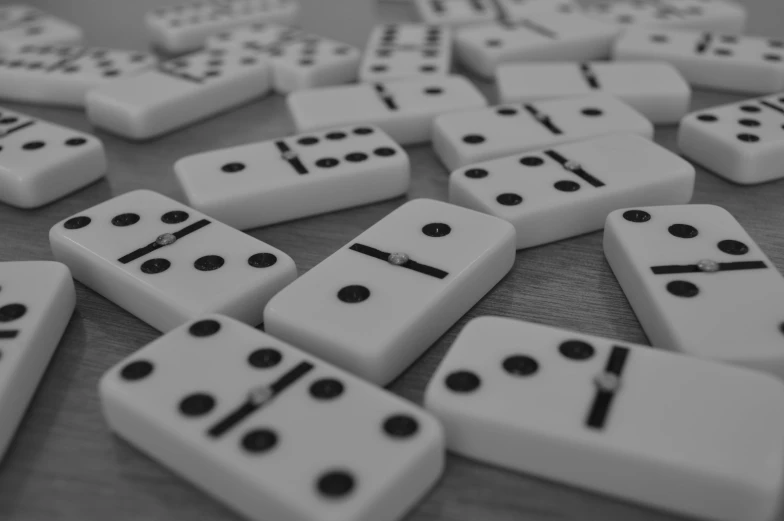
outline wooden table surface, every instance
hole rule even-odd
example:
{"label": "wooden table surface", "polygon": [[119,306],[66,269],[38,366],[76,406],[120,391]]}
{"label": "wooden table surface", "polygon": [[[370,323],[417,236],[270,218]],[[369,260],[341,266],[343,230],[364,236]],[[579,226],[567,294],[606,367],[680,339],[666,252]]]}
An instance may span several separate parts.
{"label": "wooden table surface", "polygon": [[[5,521],[238,520],[239,516],[109,432],[101,414],[97,388],[98,380],[107,369],[160,335],[157,331],[77,282],[77,309],[0,469],[0,519]],[[646,337],[604,258],[601,231],[519,252],[513,271],[389,387],[392,391],[420,404],[426,384],[458,332],[469,319],[482,315],[501,315],[647,345]],[[281,96],[274,95],[153,141],[134,143],[92,129],[81,111],[6,104],[10,108],[96,134],[104,141],[110,164],[107,178],[44,208],[26,212],[0,204],[0,261],[51,259],[47,230],[57,221],[126,191],[146,187],[183,201],[171,167],[178,158],[201,151],[274,138],[294,132]],[[411,521],[540,521],[674,520],[672,516],[557,484],[449,455],[444,476],[407,518]],[[290,254],[303,274],[407,199],[425,197],[446,200],[448,175],[428,146],[409,147],[414,179],[407,197],[254,230],[250,234]],[[784,180],[752,187],[738,187],[699,169],[693,202],[719,204],[733,213],[781,271],[784,267],[783,206]],[[44,0],[30,2],[84,26],[93,44],[146,48],[141,21],[144,10],[159,2],[152,0]],[[749,0],[749,33],[781,37],[784,30],[783,0]],[[383,2],[377,10],[384,21],[416,19],[409,5]],[[694,109],[735,101],[743,97],[696,91],[693,102]],[[656,141],[674,150],[675,126],[657,128]],[[491,83],[479,85],[495,101]]]}

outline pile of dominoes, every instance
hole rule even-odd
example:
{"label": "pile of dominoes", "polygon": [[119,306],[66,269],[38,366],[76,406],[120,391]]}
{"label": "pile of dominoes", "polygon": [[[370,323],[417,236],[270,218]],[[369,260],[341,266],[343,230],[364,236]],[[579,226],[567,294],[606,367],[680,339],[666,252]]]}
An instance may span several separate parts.
{"label": "pile of dominoes", "polygon": [[[730,0],[629,0],[581,5],[571,0],[412,0],[422,22],[375,26],[364,50],[296,28],[298,5],[294,0],[211,0],[158,9],[145,19],[152,44],[171,56],[84,46],[81,28],[28,6],[0,7],[0,100],[83,108],[94,127],[131,140],[152,139],[266,95],[283,95],[298,134],[183,157],[172,166],[189,205],[145,189],[124,193],[53,224],[49,236],[55,261],[0,262],[0,453],[5,450],[76,307],[73,278],[164,333],[107,372],[99,384],[103,410],[109,429],[249,519],[264,521],[391,521],[401,519],[441,478],[447,449],[475,460],[696,518],[725,521],[771,521],[779,516],[784,484],[784,279],[732,215],[716,205],[691,205],[696,163],[737,184],[756,184],[784,177],[784,41],[743,34],[746,10]],[[483,316],[467,323],[436,370],[420,407],[384,389],[499,282],[514,265],[516,251],[603,229],[606,260],[655,349],[506,318]],[[42,207],[101,178],[108,168],[103,143],[93,136],[0,107],[0,203],[27,209]],[[408,201],[299,278],[292,257],[242,231],[397,197],[410,188],[410,165],[405,145],[428,143],[449,172],[449,203],[426,199]],[[689,113],[692,87],[748,94],[746,101]],[[678,124],[678,156],[652,141],[655,124]],[[491,107],[474,83],[495,80],[500,104]],[[452,51],[464,75],[453,75]]]}

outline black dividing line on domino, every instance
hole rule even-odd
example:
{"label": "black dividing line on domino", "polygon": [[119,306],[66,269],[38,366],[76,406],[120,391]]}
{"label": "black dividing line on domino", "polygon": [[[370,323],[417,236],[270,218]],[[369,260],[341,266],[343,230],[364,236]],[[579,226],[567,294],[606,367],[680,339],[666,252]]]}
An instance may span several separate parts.
{"label": "black dividing line on domino", "polygon": [[528,19],[524,19],[513,25],[524,27],[542,36],[546,37],[550,39],[557,39],[556,33],[549,29]]}
{"label": "black dividing line on domino", "polygon": [[292,41],[276,40],[274,42],[266,45],[258,42],[259,41],[250,41],[243,44],[244,48],[264,54],[273,53],[300,42],[297,40]]}
{"label": "black dividing line on domino", "polygon": [[48,72],[54,71],[62,68],[66,65],[86,55],[86,50],[83,50],[73,56],[69,56],[62,59],[45,69]]}
{"label": "black dividing line on domino", "polygon": [[624,347],[613,346],[607,361],[604,372],[595,379],[597,389],[591,409],[586,420],[586,424],[589,428],[598,429],[602,429],[605,425],[610,412],[611,405],[614,397],[619,388],[622,372],[629,353],[629,349]]}
{"label": "black dividing line on domino", "polygon": [[16,330],[0,330],[0,339],[12,339],[17,337],[20,331]]}
{"label": "black dividing line on domino", "polygon": [[696,54],[701,54],[705,52],[712,41],[713,36],[709,33],[704,33],[700,38],[697,43],[695,50]]}
{"label": "black dividing line on domino", "polygon": [[404,268],[426,275],[440,279],[446,278],[450,273],[434,267],[422,264],[407,258],[405,262],[399,264],[393,263],[390,259],[393,254],[365,245],[358,243],[353,243],[349,249],[368,256],[384,261],[402,268]]}
{"label": "black dividing line on domino", "polygon": [[301,362],[284,374],[277,380],[269,386],[264,386],[250,391],[249,395],[246,401],[209,429],[207,433],[210,437],[218,437],[227,432],[251,414],[269,403],[279,394],[314,368],[313,364],[306,362]]}
{"label": "black dividing line on domino", "polygon": [[768,266],[762,261],[741,261],[737,262],[717,263],[708,268],[701,268],[698,264],[676,265],[669,265],[655,266],[651,267],[652,272],[657,275],[679,274],[690,273],[708,273],[722,271],[734,271],[756,269],[764,269]]}
{"label": "black dividing line on domino", "polygon": [[582,75],[584,79],[591,89],[600,89],[598,79],[595,73],[592,69],[589,63],[581,63],[580,68]]}
{"label": "black dividing line on domino", "polygon": [[385,50],[394,51],[414,51],[429,50],[434,47],[438,47],[441,45],[436,42],[427,42],[422,45],[416,44],[388,44],[382,43],[378,45],[378,50],[387,51]]}
{"label": "black dividing line on domino", "polygon": [[375,51],[403,52],[438,51],[442,46],[441,42],[433,41],[427,41],[422,44],[394,44],[380,43]]}
{"label": "black dividing line on domino", "polygon": [[767,101],[763,100],[759,102],[765,107],[778,112],[782,114],[784,114],[784,108],[782,108]]}
{"label": "black dividing line on domino", "polygon": [[275,144],[281,154],[281,158],[286,161],[295,169],[297,173],[301,175],[310,173],[296,154],[290,148],[284,141],[276,141]]}
{"label": "black dividing line on domino", "polygon": [[379,94],[382,100],[389,109],[395,111],[399,109],[393,97],[389,95],[385,89],[384,85],[380,84],[375,84],[374,87]]}
{"label": "black dividing line on domino", "polygon": [[553,150],[548,150],[543,153],[559,163],[566,170],[572,173],[591,185],[598,188],[606,185],[603,182],[584,170],[578,163],[570,161],[559,153]]}
{"label": "black dividing line on domino", "polygon": [[244,48],[249,50],[256,51],[262,53],[270,52],[272,45],[263,45],[256,41],[250,41],[243,44]]}
{"label": "black dividing line on domino", "polygon": [[177,78],[192,82],[193,83],[199,84],[203,83],[203,79],[191,76],[185,73],[173,70],[170,70],[162,65],[157,67],[158,71],[164,74]]}
{"label": "black dividing line on domino", "polygon": [[210,224],[212,222],[206,219],[202,219],[178,231],[171,234],[175,240],[170,242],[162,241],[163,235],[151,243],[128,254],[118,259],[119,263],[126,264],[142,257],[154,251],[170,244]]}
{"label": "black dividing line on domino", "polygon": [[522,107],[530,114],[541,124],[546,128],[552,133],[558,135],[562,134],[562,132],[552,121],[550,117],[543,114],[538,111],[533,105],[527,104],[523,104]]}
{"label": "black dividing line on domino", "polygon": [[35,121],[28,121],[6,130],[0,131],[0,138],[1,138],[18,131],[31,126],[35,124]]}

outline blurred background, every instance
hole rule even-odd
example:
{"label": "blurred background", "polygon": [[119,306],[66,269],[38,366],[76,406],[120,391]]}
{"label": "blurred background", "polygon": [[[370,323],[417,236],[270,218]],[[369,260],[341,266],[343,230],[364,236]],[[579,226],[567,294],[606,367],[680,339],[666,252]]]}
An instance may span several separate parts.
{"label": "blurred background", "polygon": [[[181,4],[183,0],[24,0],[24,3],[36,6],[52,14],[78,24],[85,30],[86,40],[92,45],[143,50],[148,47],[147,36],[143,23],[145,12],[164,5]],[[406,1],[395,0],[305,0],[300,0],[301,7],[300,24],[304,29],[358,46],[364,46],[372,26],[376,21],[378,3],[384,4],[384,19],[391,21],[415,20],[413,10]],[[11,0],[0,0],[0,4],[17,2]]]}
{"label": "blurred background", "polygon": [[[160,6],[183,3],[182,0],[25,0],[24,3],[30,4],[80,25],[84,28],[88,42],[92,45],[143,50],[148,48],[147,35],[143,25],[144,12]],[[388,22],[403,21],[416,21],[414,10],[407,0],[300,0],[301,8],[300,25],[307,30],[355,45],[363,47],[380,8],[383,12],[383,19]],[[770,3],[769,0],[742,0],[748,9],[750,17],[747,25],[751,33],[773,36],[782,36],[780,19],[763,16],[770,9],[755,9],[756,4]],[[0,0],[0,4],[18,3],[14,0]],[[583,3],[594,3],[601,0],[582,0]],[[784,0],[773,0],[773,2],[784,2]]]}

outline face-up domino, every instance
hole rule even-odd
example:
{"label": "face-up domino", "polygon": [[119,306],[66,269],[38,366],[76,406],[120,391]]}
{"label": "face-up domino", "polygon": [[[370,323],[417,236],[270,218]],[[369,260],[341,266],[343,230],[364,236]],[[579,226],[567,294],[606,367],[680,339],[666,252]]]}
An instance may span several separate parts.
{"label": "face-up domino", "polygon": [[183,158],[173,166],[188,201],[191,206],[235,228],[247,229],[365,204],[398,196],[407,191],[410,179],[408,157],[404,150],[380,129],[370,126],[355,126],[279,139],[202,153]]}
{"label": "face-up domino", "polygon": [[532,14],[540,12],[556,12],[568,14],[573,13],[582,13],[582,8],[575,0],[496,0],[503,18],[508,21],[514,21],[523,19]]}
{"label": "face-up domino", "polygon": [[458,26],[464,26],[489,23],[498,18],[498,10],[492,0],[413,0],[414,7],[418,14],[420,20],[425,23],[433,25]]}
{"label": "face-up domino", "polygon": [[86,92],[90,89],[116,79],[134,74],[153,66],[156,61],[151,54],[133,51],[97,48],[57,46],[25,46],[17,52],[0,56],[0,98],[31,103],[76,106],[84,106]]}
{"label": "face-up domino", "polygon": [[479,27],[466,28],[458,31],[455,37],[455,50],[458,58],[468,69],[483,77],[492,78],[498,66],[503,63],[523,61],[583,61],[606,58],[610,53],[612,43],[621,30],[616,26],[588,18],[579,14],[552,12],[547,13],[539,12],[514,22],[500,22]]}
{"label": "face-up domino", "polygon": [[83,39],[83,32],[78,26],[66,21],[47,14],[35,8],[20,4],[0,6],[0,52],[10,52],[17,51],[28,45],[56,45],[77,44]]}
{"label": "face-up domino", "polygon": [[517,249],[526,248],[602,229],[608,213],[616,209],[637,205],[686,204],[691,200],[696,170],[690,163],[649,140],[634,134],[615,134],[475,164],[452,172],[449,182],[449,202],[493,215],[511,222],[517,231]]}
{"label": "face-up domino", "polygon": [[307,88],[314,88],[351,82],[355,80],[360,59],[360,51],[354,47],[337,41],[308,34],[290,27],[271,24],[253,24],[210,37],[205,45],[211,49],[243,49],[249,52],[254,52],[270,61],[272,72],[274,89],[281,94]]}
{"label": "face-up domino", "polygon": [[55,258],[68,266],[76,279],[161,331],[167,331],[192,318],[212,312],[226,314],[253,325],[260,324],[264,306],[270,297],[296,278],[296,267],[289,256],[273,247],[160,194],[145,190],[139,190],[118,196],[56,224],[50,231],[50,244]]}
{"label": "face-up domino", "polygon": [[41,206],[68,194],[101,178],[106,173],[107,163],[102,143],[94,136],[49,122],[38,119],[0,107],[0,202],[22,208],[33,208]]}
{"label": "face-up domino", "polygon": [[430,414],[410,403],[260,331],[220,315],[211,315],[180,327],[143,348],[109,371],[101,380],[100,392],[105,418],[115,432],[250,519],[261,521],[394,521],[400,519],[440,476],[444,463],[444,437],[440,425]]}
{"label": "face-up domino", "polygon": [[710,205],[686,205],[634,208],[610,213],[605,224],[604,250],[607,260],[653,346],[676,350],[690,355],[735,363],[784,376],[784,280],[773,264],[734,218],[723,208]]}
{"label": "face-up domino", "polygon": [[682,120],[678,134],[678,147],[684,155],[727,179],[740,184],[753,184],[784,177],[784,92],[777,95],[744,101],[700,111],[689,115]]}
{"label": "face-up domino", "polygon": [[424,78],[417,77],[381,83],[343,86],[301,91],[290,94],[287,99],[287,105],[297,130],[302,133],[348,125],[376,125],[386,132],[397,142],[402,145],[426,142],[430,140],[430,129],[433,119],[440,114],[484,107],[488,104],[477,88],[465,78],[460,76],[441,76]]}
{"label": "face-up domino", "polygon": [[94,125],[130,139],[144,139],[154,137],[192,123],[268,93],[271,85],[270,67],[267,61],[251,52],[236,50],[209,49],[160,63],[156,68],[94,88],[88,92],[86,98],[87,116]]}
{"label": "face-up domino", "polygon": [[488,215],[434,200],[416,199],[398,208],[334,254],[312,269],[272,299],[264,311],[265,330],[270,334],[301,347],[374,383],[384,385],[396,377],[463,315],[511,269],[515,256],[514,229],[509,223]]}
{"label": "face-up domino", "polygon": [[497,86],[500,103],[529,102],[550,99],[583,96],[595,92],[605,92],[619,98],[634,108],[655,124],[675,124],[688,112],[692,89],[674,66],[664,62],[643,61],[639,62],[532,63],[503,64],[497,69]]}
{"label": "face-up domino", "polygon": [[72,278],[67,268],[60,263],[45,261],[25,262],[0,262],[0,459],[7,448],[30,400],[69,321],[75,306],[75,293]]}
{"label": "face-up domino", "polygon": [[614,0],[614,1],[588,4],[585,9],[585,15],[604,21],[616,23],[624,27],[634,26],[653,27],[670,30],[696,30],[720,32],[727,34],[743,34],[746,20],[746,11],[740,4],[726,0],[689,0],[663,1],[627,0]]}
{"label": "face-up domino", "polygon": [[382,81],[420,75],[445,75],[449,73],[451,65],[451,31],[448,27],[420,24],[389,24],[376,26],[371,33],[359,71],[360,81],[369,82]]}
{"label": "face-up domino", "polygon": [[467,323],[440,365],[425,392],[425,406],[441,420],[445,428],[448,449],[474,459],[692,517],[714,521],[774,521],[782,497],[784,449],[784,385],[766,374],[641,346],[500,317],[482,317]]}
{"label": "face-up domino", "polygon": [[649,120],[623,102],[608,94],[601,93],[588,96],[500,106],[440,116],[433,123],[433,148],[445,166],[451,170],[473,163],[526,151],[613,133],[630,132],[652,139],[654,127]]}
{"label": "face-up domino", "polygon": [[672,63],[692,85],[724,91],[767,94],[784,89],[784,40],[747,36],[723,35],[682,31],[674,32],[640,28],[627,30],[616,42],[612,53],[615,60],[658,60]]}
{"label": "face-up domino", "polygon": [[178,53],[195,50],[202,46],[207,38],[215,34],[249,24],[258,23],[275,23],[288,24],[293,22],[299,10],[298,0],[207,0],[172,6],[165,6],[148,13],[145,18],[145,25],[154,44],[171,53]]}

